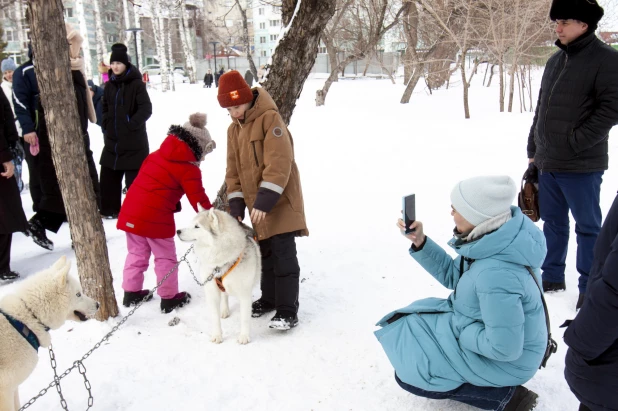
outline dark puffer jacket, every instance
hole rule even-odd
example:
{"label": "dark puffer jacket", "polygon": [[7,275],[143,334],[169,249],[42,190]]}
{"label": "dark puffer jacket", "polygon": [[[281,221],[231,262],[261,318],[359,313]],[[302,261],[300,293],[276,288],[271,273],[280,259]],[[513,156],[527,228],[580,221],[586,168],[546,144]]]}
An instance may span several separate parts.
{"label": "dark puffer jacket", "polygon": [[571,389],[578,399],[592,410],[618,410],[618,337],[618,197],[616,197],[603,225],[595,246],[593,264],[591,270],[584,304],[576,318],[570,325],[564,335],[565,342],[569,347],[565,361],[565,377]]}
{"label": "dark puffer jacket", "polygon": [[117,170],[138,170],[149,153],[149,146],[146,128],[146,122],[152,114],[152,105],[140,72],[133,65],[129,65],[126,72],[121,76],[117,77],[109,70],[110,80],[105,84],[103,104],[103,128],[105,132],[105,143],[100,162],[101,166]]}
{"label": "dark puffer jacket", "polygon": [[550,58],[546,66],[542,80],[535,116],[529,135],[527,148],[528,158],[534,158],[538,169],[550,172],[589,172],[606,170],[608,166],[608,134],[612,127],[618,123],[618,52],[598,39],[593,33],[588,33],[566,46],[557,41],[556,45],[561,49]]}

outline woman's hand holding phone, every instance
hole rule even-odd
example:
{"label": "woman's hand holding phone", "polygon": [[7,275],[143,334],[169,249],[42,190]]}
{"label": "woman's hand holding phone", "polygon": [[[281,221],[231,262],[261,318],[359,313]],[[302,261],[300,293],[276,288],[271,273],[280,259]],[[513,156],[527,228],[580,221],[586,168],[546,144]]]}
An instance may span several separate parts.
{"label": "woman's hand holding phone", "polygon": [[399,228],[402,235],[414,243],[415,247],[420,247],[425,240],[425,235],[423,231],[423,224],[419,221],[415,221],[411,224],[409,228],[414,229],[414,231],[406,234],[406,229],[404,221],[400,218],[397,223],[398,228]]}

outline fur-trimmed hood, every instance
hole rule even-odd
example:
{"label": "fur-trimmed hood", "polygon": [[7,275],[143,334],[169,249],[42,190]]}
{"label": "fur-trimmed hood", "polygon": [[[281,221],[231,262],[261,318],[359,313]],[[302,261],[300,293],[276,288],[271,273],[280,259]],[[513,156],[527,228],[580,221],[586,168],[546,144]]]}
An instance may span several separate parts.
{"label": "fur-trimmed hood", "polygon": [[[183,161],[198,162],[202,160],[203,151],[197,139],[183,127],[179,125],[172,125],[168,131],[168,137],[161,146],[161,150],[165,157],[173,161]],[[173,144],[174,147],[167,147],[169,138],[172,137],[178,142],[182,142],[183,144],[177,147]],[[187,156],[187,148],[191,154]],[[187,147],[184,150],[181,146]],[[168,149],[172,149],[169,152]]]}

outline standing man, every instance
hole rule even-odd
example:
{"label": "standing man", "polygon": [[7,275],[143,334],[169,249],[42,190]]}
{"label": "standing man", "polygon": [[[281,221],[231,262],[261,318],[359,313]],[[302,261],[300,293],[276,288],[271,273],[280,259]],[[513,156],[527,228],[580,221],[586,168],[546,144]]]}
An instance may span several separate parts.
{"label": "standing man", "polygon": [[593,257],[593,249],[601,227],[600,188],[604,171],[608,169],[608,133],[618,121],[618,52],[598,39],[594,33],[604,12],[595,0],[554,0],[549,13],[559,39],[555,43],[561,49],[548,60],[543,76],[535,115],[528,139],[527,151],[529,162],[534,162],[539,171],[539,199],[540,215],[543,220],[548,252],[542,267],[543,288],[545,292],[565,290],[565,273],[569,234],[569,210],[576,221],[577,249],[576,267],[579,274],[579,297],[576,308],[580,308],[583,302]]}
{"label": "standing man", "polygon": [[210,69],[209,69],[206,74],[204,78],[204,87],[207,88],[211,88],[211,86],[213,82],[213,76]]}
{"label": "standing man", "polygon": [[245,72],[244,78],[247,83],[250,86],[248,87],[253,87],[254,76],[253,75],[250,69],[246,69],[248,70]]}

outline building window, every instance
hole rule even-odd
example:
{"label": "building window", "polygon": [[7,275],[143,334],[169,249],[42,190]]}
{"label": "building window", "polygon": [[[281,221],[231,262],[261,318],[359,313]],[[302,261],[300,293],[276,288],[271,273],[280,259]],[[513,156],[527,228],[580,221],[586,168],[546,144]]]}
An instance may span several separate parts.
{"label": "building window", "polygon": [[258,15],[264,15],[264,8],[258,8]]}
{"label": "building window", "polygon": [[259,24],[259,28],[262,29],[266,29],[266,23],[264,22],[262,22]]}
{"label": "building window", "polygon": [[270,37],[270,41],[276,41],[278,39],[278,35],[276,34],[271,34]]}
{"label": "building window", "polygon": [[280,20],[270,20],[270,27],[279,27],[280,25]]}
{"label": "building window", "polygon": [[267,57],[267,52],[266,50],[262,50],[261,53],[261,57]]}
{"label": "building window", "polygon": [[107,35],[107,42],[109,43],[113,43],[117,42],[117,36],[115,35]]}
{"label": "building window", "polygon": [[327,53],[326,47],[324,46],[319,46],[318,49],[318,53]]}
{"label": "building window", "polygon": [[115,14],[111,13],[107,13],[105,16],[105,18],[106,22],[111,23],[116,21],[116,17]]}
{"label": "building window", "polygon": [[73,9],[71,8],[67,8],[64,10],[64,14],[65,18],[72,18],[73,16]]}
{"label": "building window", "polygon": [[260,39],[260,43],[266,43],[266,38],[265,36],[261,36]]}
{"label": "building window", "polygon": [[5,31],[6,41],[8,42],[15,41],[15,36],[13,30],[8,29],[8,30]]}

